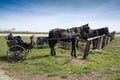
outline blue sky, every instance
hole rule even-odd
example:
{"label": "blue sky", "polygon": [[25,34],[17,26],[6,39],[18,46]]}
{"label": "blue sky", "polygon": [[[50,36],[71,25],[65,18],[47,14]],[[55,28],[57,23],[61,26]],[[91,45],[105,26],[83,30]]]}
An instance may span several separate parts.
{"label": "blue sky", "polygon": [[114,31],[120,32],[120,0],[0,0],[0,30],[6,30],[14,28],[17,30],[15,31],[26,31],[43,32],[47,32],[50,30],[54,28],[70,28],[76,26],[76,27],[89,23],[90,28],[93,29],[104,27],[108,26],[110,31]]}

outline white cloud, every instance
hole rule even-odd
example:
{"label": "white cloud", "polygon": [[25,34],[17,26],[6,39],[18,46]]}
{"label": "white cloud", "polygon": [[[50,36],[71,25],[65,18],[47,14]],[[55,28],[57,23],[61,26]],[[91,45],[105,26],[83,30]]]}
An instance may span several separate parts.
{"label": "white cloud", "polygon": [[[77,8],[77,9],[73,6],[70,7],[70,8],[62,6],[55,6],[39,5],[31,4],[33,3],[26,5],[28,6],[20,7],[10,6],[10,8],[14,11],[14,10],[18,10],[18,12],[4,12],[5,13],[2,17],[1,15],[2,18],[0,18],[0,26],[6,26],[4,27],[0,27],[0,28],[5,29],[11,28],[12,27],[16,28],[16,30],[24,31],[28,30],[29,31],[49,31],[51,29],[59,27],[60,28],[69,28],[75,26],[80,26],[84,24],[89,23],[91,28],[97,28],[109,26],[110,30],[115,30],[120,31],[120,29],[116,26],[119,26],[120,24],[120,15],[118,14],[120,11],[117,6],[117,10],[113,5],[117,4],[116,3],[112,1],[105,3],[102,5],[98,5],[94,7],[90,8],[83,10],[85,9]],[[110,8],[111,8],[113,10],[108,9]],[[112,8],[110,7],[114,7],[114,8]]]}

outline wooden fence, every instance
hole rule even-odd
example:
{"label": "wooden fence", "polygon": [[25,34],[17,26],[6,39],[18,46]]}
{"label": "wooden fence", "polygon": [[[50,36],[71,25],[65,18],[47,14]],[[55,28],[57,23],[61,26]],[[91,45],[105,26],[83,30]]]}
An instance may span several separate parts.
{"label": "wooden fence", "polygon": [[[85,46],[83,57],[83,59],[86,59],[89,54],[91,48],[90,48],[93,41],[93,40],[97,39],[98,40],[97,44],[97,48],[95,49],[101,50],[99,49],[104,49],[104,47],[106,47],[108,43],[114,39],[116,31],[115,33],[115,31],[110,33],[111,36],[109,36],[103,35],[90,38],[88,38]],[[48,40],[54,40],[54,41],[58,40],[58,41],[62,40],[65,41],[63,40],[67,41],[65,40],[69,41],[71,39],[67,38],[61,39],[55,38],[53,39],[48,39],[48,37],[39,37],[42,38],[46,38],[44,39],[43,40],[43,41],[46,40],[44,41],[48,42]],[[40,42],[42,40],[37,40]],[[65,43],[65,45],[66,45],[66,44]]]}
{"label": "wooden fence", "polygon": [[98,50],[102,49],[106,46],[108,45],[106,44],[110,43],[108,42],[112,40],[111,39],[113,40],[115,36],[115,31],[110,33],[112,35],[110,36],[103,35],[90,38],[87,39],[86,47],[85,48],[84,52],[83,59],[86,59],[89,54],[90,50],[90,46],[93,40],[97,39],[98,40],[97,47]]}

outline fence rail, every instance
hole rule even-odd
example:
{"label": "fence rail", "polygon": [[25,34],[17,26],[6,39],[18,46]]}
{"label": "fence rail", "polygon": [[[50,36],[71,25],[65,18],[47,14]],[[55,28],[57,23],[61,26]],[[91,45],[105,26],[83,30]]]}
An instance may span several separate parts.
{"label": "fence rail", "polygon": [[107,46],[109,42],[113,40],[115,36],[115,31],[114,31],[110,33],[112,35],[109,36],[103,35],[90,38],[87,39],[86,47],[85,48],[84,52],[83,59],[86,59],[89,54],[90,50],[90,46],[93,40],[97,39],[98,40],[97,47],[98,50],[102,49]]}

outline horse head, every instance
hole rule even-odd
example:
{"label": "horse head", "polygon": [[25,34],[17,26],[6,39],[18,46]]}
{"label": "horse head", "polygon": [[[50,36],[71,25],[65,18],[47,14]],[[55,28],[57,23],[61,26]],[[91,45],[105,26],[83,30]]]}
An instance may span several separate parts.
{"label": "horse head", "polygon": [[58,28],[56,28],[49,31],[49,38],[59,38],[59,33],[58,32],[62,29]]}
{"label": "horse head", "polygon": [[109,32],[109,31],[108,27],[105,27],[101,29],[101,32],[106,35],[109,36],[111,36]]}
{"label": "horse head", "polygon": [[90,29],[89,24],[86,24],[81,27],[83,27],[83,31],[86,33],[89,33],[90,31]]}
{"label": "horse head", "polygon": [[90,34],[90,28],[88,24],[86,24],[80,27],[79,28],[79,33],[80,35],[78,36],[82,37],[86,37],[87,39],[89,32]]}

